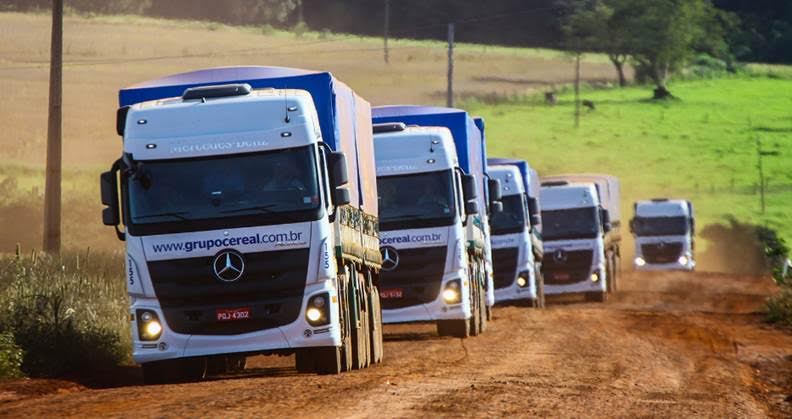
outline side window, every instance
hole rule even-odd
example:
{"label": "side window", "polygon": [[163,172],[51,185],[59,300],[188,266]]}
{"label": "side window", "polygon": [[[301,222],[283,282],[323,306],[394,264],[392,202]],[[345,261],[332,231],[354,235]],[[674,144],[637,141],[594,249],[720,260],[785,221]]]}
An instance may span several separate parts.
{"label": "side window", "polygon": [[332,204],[332,199],[330,187],[329,174],[327,168],[325,149],[321,147],[318,147],[322,187],[320,188],[322,189],[325,201],[325,207],[329,213],[327,214],[332,214],[331,208]]}
{"label": "side window", "polygon": [[456,193],[455,194],[455,198],[458,215],[459,215],[461,220],[465,220],[465,204],[461,184],[461,178],[458,170],[454,170],[454,185]]}

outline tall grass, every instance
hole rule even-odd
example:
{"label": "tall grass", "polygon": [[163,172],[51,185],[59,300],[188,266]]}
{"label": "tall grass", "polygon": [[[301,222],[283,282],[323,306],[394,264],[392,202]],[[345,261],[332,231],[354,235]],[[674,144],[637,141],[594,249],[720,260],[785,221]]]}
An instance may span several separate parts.
{"label": "tall grass", "polygon": [[34,376],[59,376],[111,367],[126,359],[129,345],[129,327],[122,253],[94,254],[89,251],[67,253],[56,257],[36,253],[24,254],[18,251],[15,255],[0,257],[0,333],[12,334],[15,344],[24,352],[21,368],[24,373]]}

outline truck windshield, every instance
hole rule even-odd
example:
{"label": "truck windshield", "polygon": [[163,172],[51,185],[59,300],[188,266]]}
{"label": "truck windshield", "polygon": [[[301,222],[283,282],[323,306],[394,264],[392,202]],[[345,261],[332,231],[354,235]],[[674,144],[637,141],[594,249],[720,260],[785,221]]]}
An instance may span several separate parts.
{"label": "truck windshield", "polygon": [[377,184],[379,199],[379,211],[380,229],[385,230],[439,226],[452,224],[455,218],[454,179],[452,170],[444,171],[382,177],[378,177]]}
{"label": "truck windshield", "polygon": [[207,158],[148,161],[140,163],[134,175],[125,177],[125,194],[128,210],[128,226],[132,234],[161,234],[166,232],[191,231],[213,228],[225,228],[302,221],[319,218],[320,200],[314,146],[237,155],[214,156]]}
{"label": "truck windshield", "polygon": [[556,240],[587,239],[596,238],[600,233],[600,221],[599,212],[597,207],[588,207],[584,208],[580,208],[556,210],[548,210],[542,211],[543,236],[544,240]]}
{"label": "truck windshield", "polygon": [[503,211],[499,213],[495,212],[491,213],[491,220],[492,234],[498,235],[522,232],[526,227],[526,210],[524,202],[523,195],[510,195],[502,197],[501,201],[503,206]]}
{"label": "truck windshield", "polygon": [[688,219],[683,216],[677,216],[673,217],[635,217],[633,225],[634,231],[637,236],[657,236],[686,235],[688,232]]}

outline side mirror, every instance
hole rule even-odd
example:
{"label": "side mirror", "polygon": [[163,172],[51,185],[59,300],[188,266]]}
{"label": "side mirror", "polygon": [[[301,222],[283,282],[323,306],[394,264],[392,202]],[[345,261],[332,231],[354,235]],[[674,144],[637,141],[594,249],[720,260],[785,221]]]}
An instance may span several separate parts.
{"label": "side mirror", "polygon": [[629,225],[630,233],[634,234],[635,232],[635,218],[634,218],[630,220]]}
{"label": "side mirror", "polygon": [[468,215],[473,215],[479,213],[478,202],[474,201],[470,200],[472,201],[467,201],[465,204],[465,213]]}
{"label": "side mirror", "polygon": [[603,231],[606,233],[610,232],[612,229],[612,224],[609,222],[603,224]]}
{"label": "side mirror", "polygon": [[499,213],[503,212],[503,205],[501,201],[495,201],[491,203],[491,211],[494,213]]}
{"label": "side mirror", "polygon": [[609,211],[604,209],[600,209],[601,213],[601,220],[603,228],[603,231],[606,233],[612,230],[612,225],[610,221]]}
{"label": "side mirror", "polygon": [[351,198],[349,190],[345,188],[338,188],[333,191],[333,202],[336,207],[351,204]]}
{"label": "side mirror", "polygon": [[101,203],[107,207],[102,210],[102,216],[104,225],[113,226],[117,226],[120,222],[117,190],[116,171],[113,170],[100,174]]}
{"label": "side mirror", "polygon": [[477,198],[476,184],[475,179],[473,175],[464,174],[462,177],[462,186],[464,198],[464,201],[471,201]]}
{"label": "side mirror", "polygon": [[528,206],[530,217],[530,221],[532,226],[536,226],[541,224],[541,217],[539,209],[539,203],[537,199],[538,198],[530,197],[528,199]]}
{"label": "side mirror", "polygon": [[494,202],[502,200],[502,193],[500,180],[496,179],[488,179],[488,185],[490,202]]}
{"label": "side mirror", "polygon": [[328,156],[329,175],[332,181],[333,186],[337,188],[338,187],[345,185],[349,182],[348,175],[347,165],[345,156],[343,152],[331,152]]}
{"label": "side mirror", "polygon": [[690,220],[690,232],[691,236],[695,235],[695,221],[692,217]]}

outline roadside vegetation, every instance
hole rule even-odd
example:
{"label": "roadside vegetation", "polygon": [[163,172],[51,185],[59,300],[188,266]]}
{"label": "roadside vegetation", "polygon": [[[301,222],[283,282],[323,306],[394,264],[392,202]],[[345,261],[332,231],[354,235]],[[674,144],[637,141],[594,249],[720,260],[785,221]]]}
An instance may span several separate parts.
{"label": "roadside vegetation", "polygon": [[69,252],[59,257],[53,257],[33,252],[24,255],[19,251],[13,255],[0,257],[0,378],[16,377],[22,374],[33,376],[66,376],[75,374],[86,375],[93,371],[103,371],[128,359],[129,335],[123,258],[120,253],[95,254],[88,250],[80,252]]}

